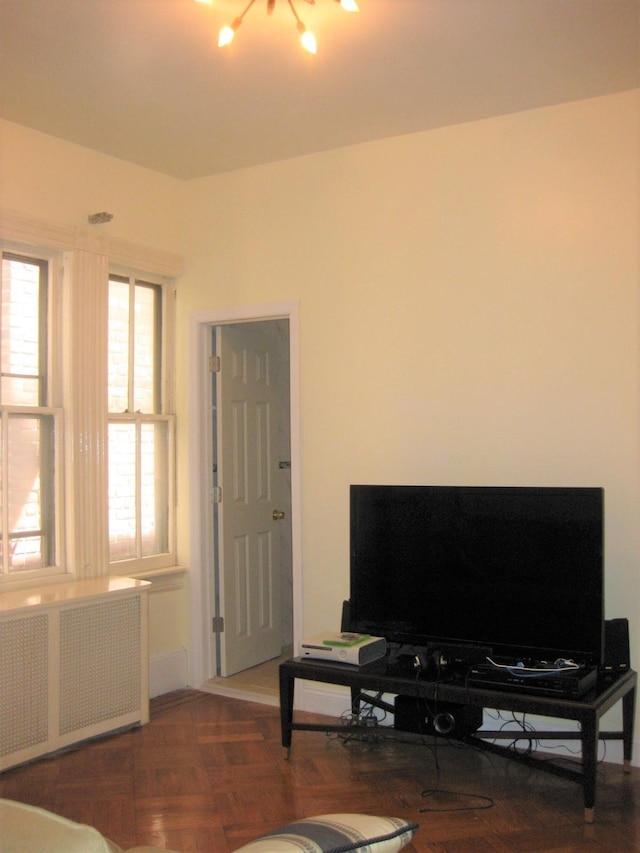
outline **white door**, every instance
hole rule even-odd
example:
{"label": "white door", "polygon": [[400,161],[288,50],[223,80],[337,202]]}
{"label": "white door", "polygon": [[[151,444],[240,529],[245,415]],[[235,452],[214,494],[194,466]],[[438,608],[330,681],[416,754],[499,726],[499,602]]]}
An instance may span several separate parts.
{"label": "white door", "polygon": [[278,656],[281,651],[281,602],[279,537],[277,527],[281,522],[277,491],[279,466],[277,424],[278,386],[278,351],[273,336],[260,332],[260,324],[219,326],[216,336],[216,353],[219,358],[219,371],[216,384],[218,459],[218,483],[221,488],[221,498],[218,504],[218,558],[219,610],[223,620],[223,629],[220,635],[220,675],[228,676]]}

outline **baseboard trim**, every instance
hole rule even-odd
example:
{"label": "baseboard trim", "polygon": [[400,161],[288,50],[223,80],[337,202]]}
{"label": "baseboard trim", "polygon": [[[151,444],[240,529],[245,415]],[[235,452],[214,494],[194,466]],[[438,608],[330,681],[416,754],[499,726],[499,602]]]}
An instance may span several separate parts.
{"label": "baseboard trim", "polygon": [[351,704],[350,692],[349,688],[336,685],[323,684],[319,682],[296,680],[295,684],[294,705],[295,709],[312,713],[316,713],[332,717],[339,717],[350,710]]}
{"label": "baseboard trim", "polygon": [[151,698],[187,687],[187,654],[186,649],[182,648],[172,652],[151,656],[149,678],[149,692]]}

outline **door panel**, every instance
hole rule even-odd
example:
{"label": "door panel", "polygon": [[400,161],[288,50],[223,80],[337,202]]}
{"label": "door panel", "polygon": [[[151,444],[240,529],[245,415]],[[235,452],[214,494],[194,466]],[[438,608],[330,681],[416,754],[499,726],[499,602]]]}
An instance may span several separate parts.
{"label": "door panel", "polygon": [[267,333],[261,333],[259,324],[220,326],[216,335],[216,349],[221,362],[217,385],[218,482],[222,491],[222,500],[217,506],[219,527],[218,550],[220,610],[225,622],[220,639],[220,675],[228,676],[279,655],[281,650],[281,602],[279,538],[274,532],[277,523],[272,514],[278,507],[278,453],[277,440],[278,370],[277,345]]}

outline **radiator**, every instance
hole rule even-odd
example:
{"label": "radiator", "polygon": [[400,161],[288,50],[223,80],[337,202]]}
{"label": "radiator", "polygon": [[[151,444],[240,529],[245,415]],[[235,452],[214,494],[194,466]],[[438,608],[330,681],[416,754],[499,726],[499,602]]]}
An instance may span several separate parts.
{"label": "radiator", "polygon": [[149,722],[148,680],[148,583],[127,578],[102,578],[0,594],[0,771],[89,738],[129,726]]}

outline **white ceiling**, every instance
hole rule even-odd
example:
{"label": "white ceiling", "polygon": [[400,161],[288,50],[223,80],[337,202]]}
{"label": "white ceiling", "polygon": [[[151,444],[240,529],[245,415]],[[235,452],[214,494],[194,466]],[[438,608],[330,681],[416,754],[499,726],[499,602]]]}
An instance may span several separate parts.
{"label": "white ceiling", "polygon": [[286,0],[279,0],[271,17],[266,15],[266,0],[256,0],[229,48],[217,49],[217,29],[237,16],[249,0],[215,0],[212,8],[190,0],[0,0],[0,117],[178,178],[189,179],[342,146],[640,87],[640,0],[359,0],[360,14],[347,14],[332,0],[293,0],[299,15],[318,38],[318,53],[314,58],[300,48],[294,19]]}

